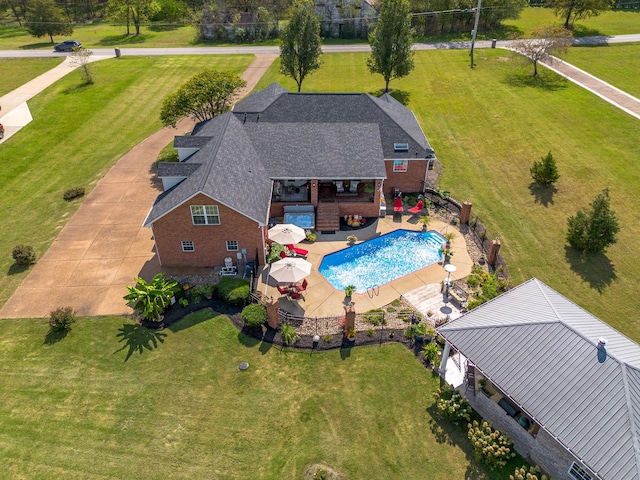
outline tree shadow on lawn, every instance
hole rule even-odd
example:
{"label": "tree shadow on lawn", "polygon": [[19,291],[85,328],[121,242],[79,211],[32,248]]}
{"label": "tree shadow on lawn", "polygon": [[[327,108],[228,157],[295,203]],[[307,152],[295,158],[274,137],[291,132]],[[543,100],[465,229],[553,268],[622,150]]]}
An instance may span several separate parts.
{"label": "tree shadow on lawn", "polygon": [[129,348],[124,361],[127,362],[136,351],[141,354],[146,350],[152,351],[157,348],[159,343],[163,343],[167,334],[146,327],[138,324],[123,324],[116,337],[120,337],[119,342],[123,343],[122,347],[114,353],[114,354]]}
{"label": "tree shadow on lawn", "polygon": [[[601,36],[605,36],[605,34],[596,28],[591,28],[581,24],[577,25],[574,25],[572,29],[574,37],[583,37]],[[581,38],[577,38],[578,41]]]}
{"label": "tree shadow on lawn", "polygon": [[7,275],[10,276],[22,273],[30,268],[31,265],[25,265],[14,263],[9,267],[7,271]]}
{"label": "tree shadow on lawn", "polygon": [[567,88],[569,81],[563,77],[554,73],[544,71],[540,65],[538,69],[539,73],[538,76],[533,76],[532,71],[527,73],[523,71],[506,75],[502,82],[508,86],[520,88],[535,88],[552,92],[555,91]]}
{"label": "tree shadow on lawn", "polygon": [[68,333],[68,330],[59,330],[49,329],[46,335],[44,340],[44,344],[49,345],[53,345],[57,343],[66,337]]}
{"label": "tree shadow on lawn", "polygon": [[[399,102],[405,106],[409,104],[411,93],[407,91],[396,89],[390,89],[389,94],[391,96]],[[385,94],[384,89],[380,89],[369,92],[372,96],[376,97],[380,97]]]}
{"label": "tree shadow on lawn", "polygon": [[49,47],[52,51],[55,44],[56,43],[44,42],[38,42],[40,43],[36,43],[24,45],[17,47],[22,50],[26,50],[39,49]]}
{"label": "tree shadow on lawn", "polygon": [[601,294],[617,277],[614,266],[609,259],[604,253],[590,254],[585,254],[565,245],[565,255],[573,271],[580,275],[584,280],[588,282],[591,288],[595,288]]}
{"label": "tree shadow on lawn", "polygon": [[546,207],[554,204],[553,195],[557,193],[557,189],[554,185],[547,186],[543,186],[533,182],[529,185],[529,189],[531,193],[535,198],[535,203],[539,203]]}
{"label": "tree shadow on lawn", "polygon": [[102,38],[96,43],[100,46],[106,46],[104,47],[113,46],[123,46],[136,45],[141,44],[148,40],[153,36],[144,34],[136,35],[126,35],[126,33],[121,35],[113,35]]}

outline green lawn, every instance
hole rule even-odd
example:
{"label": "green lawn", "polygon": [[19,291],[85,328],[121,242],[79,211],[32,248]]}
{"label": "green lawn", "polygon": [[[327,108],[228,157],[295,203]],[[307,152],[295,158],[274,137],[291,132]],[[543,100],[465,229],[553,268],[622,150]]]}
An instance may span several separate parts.
{"label": "green lawn", "polygon": [[65,190],[79,186],[85,186],[88,192],[115,162],[135,145],[160,128],[159,112],[162,99],[198,71],[206,67],[227,69],[240,74],[251,62],[254,56],[237,56],[125,57],[95,62],[95,85],[82,86],[79,73],[73,72],[31,100],[29,104],[34,120],[0,147],[0,190],[6,198],[0,209],[4,234],[0,238],[0,305],[5,303],[27,272],[15,268],[10,253],[16,244],[31,244],[40,255],[46,250],[64,224],[81,203],[64,201],[62,195]]}
{"label": "green lawn", "polygon": [[570,49],[567,55],[563,56],[566,61],[580,68],[622,90],[640,99],[640,85],[637,80],[640,76],[640,44],[631,44],[612,44],[607,46],[591,47],[575,47]]}
{"label": "green lawn", "polygon": [[22,58],[16,59],[4,58],[0,58],[0,97],[8,93],[61,63],[65,59],[61,58]]}
{"label": "green lawn", "polygon": [[[631,34],[640,33],[640,12],[620,11],[608,11],[596,17],[576,21],[574,28],[574,36],[614,35]],[[564,24],[564,18],[556,17],[552,9],[536,7],[529,7],[524,9],[519,19],[515,20],[505,20],[504,25],[513,27],[518,31],[522,33],[528,33],[535,27],[546,24]]]}
{"label": "green lawn", "polygon": [[[637,120],[571,83],[547,71],[540,80],[531,79],[529,66],[520,67],[507,52],[498,50],[478,50],[477,68],[469,70],[468,51],[417,52],[415,70],[408,78],[391,82],[400,97],[408,98],[408,107],[414,111],[444,167],[441,185],[460,200],[471,199],[474,213],[479,214],[493,235],[500,237],[513,285],[535,276],[636,340],[640,340],[640,321],[636,319],[640,306],[640,271],[631,259],[640,258],[640,225],[633,207],[640,187],[640,174],[636,166],[640,151]],[[620,240],[603,256],[584,259],[565,247],[566,219],[580,208],[585,207],[605,186],[610,188],[613,208],[621,220]],[[323,55],[323,67],[304,81],[302,91],[375,91],[384,86],[382,78],[368,74],[364,54]],[[531,194],[529,169],[531,164],[550,150],[554,153],[561,176],[555,194]],[[293,82],[279,76],[277,61],[262,80],[258,89],[276,80],[293,89]]]}
{"label": "green lawn", "polygon": [[[0,478],[131,479],[302,479],[305,466],[324,461],[350,479],[427,478],[431,480],[471,479],[508,479],[506,472],[485,474],[473,459],[464,430],[432,418],[432,394],[440,379],[422,366],[405,347],[398,344],[319,353],[285,351],[251,340],[238,333],[227,318],[204,310],[160,332],[149,331],[123,318],[81,318],[66,337],[52,344],[44,320],[0,321],[0,445],[3,461]],[[242,361],[250,362],[250,369],[240,373],[236,367]]]}

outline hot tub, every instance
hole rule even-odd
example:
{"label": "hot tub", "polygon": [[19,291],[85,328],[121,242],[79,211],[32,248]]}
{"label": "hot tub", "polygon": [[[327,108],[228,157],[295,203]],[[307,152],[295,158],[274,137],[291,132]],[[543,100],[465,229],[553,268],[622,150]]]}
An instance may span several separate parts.
{"label": "hot tub", "polygon": [[288,205],[284,207],[284,224],[293,224],[304,229],[315,229],[315,213],[313,205]]}

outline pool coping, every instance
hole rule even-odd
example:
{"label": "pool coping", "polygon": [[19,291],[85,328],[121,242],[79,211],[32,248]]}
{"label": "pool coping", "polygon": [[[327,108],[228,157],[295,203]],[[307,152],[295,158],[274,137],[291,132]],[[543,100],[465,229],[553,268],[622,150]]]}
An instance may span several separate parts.
{"label": "pool coping", "polygon": [[[304,248],[309,250],[307,260],[313,264],[311,273],[307,278],[308,286],[301,300],[293,301],[281,296],[275,287],[277,283],[268,277],[268,268],[260,267],[257,290],[267,296],[272,296],[279,299],[280,308],[296,315],[312,317],[326,317],[341,316],[344,311],[345,300],[344,291],[335,289],[317,270],[324,255],[346,248],[346,236],[355,234],[360,241],[365,241],[399,229],[420,231],[422,226],[417,223],[417,217],[403,215],[380,218],[371,226],[355,231],[342,231],[331,234],[317,233],[317,242],[304,244]],[[377,292],[361,293],[353,293],[351,300],[359,313],[376,308],[380,308],[412,290],[430,284],[439,283],[447,277],[447,273],[444,269],[442,263],[435,263],[379,287]],[[465,238],[456,226],[437,218],[433,218],[428,228],[442,234],[454,231],[456,235],[452,242],[453,257],[451,263],[457,267],[457,271],[450,276],[452,280],[466,277],[470,273],[473,262],[468,252]]]}

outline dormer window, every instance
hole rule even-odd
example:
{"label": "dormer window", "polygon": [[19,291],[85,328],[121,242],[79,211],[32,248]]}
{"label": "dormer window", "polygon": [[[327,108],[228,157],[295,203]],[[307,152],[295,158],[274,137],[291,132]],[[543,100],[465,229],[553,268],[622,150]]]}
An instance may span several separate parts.
{"label": "dormer window", "polygon": [[407,143],[394,143],[394,151],[399,152],[408,152],[409,148],[409,144]]}

